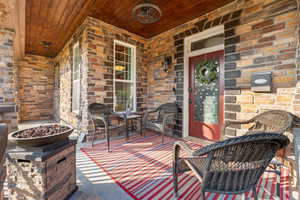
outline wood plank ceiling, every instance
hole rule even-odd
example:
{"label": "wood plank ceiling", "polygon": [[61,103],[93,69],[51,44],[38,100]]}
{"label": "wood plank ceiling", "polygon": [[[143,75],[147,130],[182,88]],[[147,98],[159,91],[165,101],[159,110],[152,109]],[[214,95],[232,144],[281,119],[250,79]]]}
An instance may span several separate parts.
{"label": "wood plank ceiling", "polygon": [[[91,16],[105,22],[127,30],[130,32],[135,33],[144,37],[149,38],[198,17],[233,1],[234,0],[153,0],[150,2],[159,6],[163,14],[162,18],[158,22],[151,24],[142,24],[134,20],[132,16],[132,9],[138,4],[143,2],[143,0],[26,0],[26,34],[25,49],[26,53],[44,56],[52,57],[56,56],[75,30],[84,20],[87,16]],[[43,45],[43,41],[53,43],[47,48]]]}

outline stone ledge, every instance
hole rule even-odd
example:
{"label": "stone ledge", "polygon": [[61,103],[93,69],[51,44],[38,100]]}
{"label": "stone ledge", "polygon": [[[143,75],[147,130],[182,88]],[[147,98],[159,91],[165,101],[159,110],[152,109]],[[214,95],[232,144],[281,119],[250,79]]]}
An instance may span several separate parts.
{"label": "stone ledge", "polygon": [[15,105],[0,105],[0,114],[3,113],[8,113],[17,112],[17,106]]}

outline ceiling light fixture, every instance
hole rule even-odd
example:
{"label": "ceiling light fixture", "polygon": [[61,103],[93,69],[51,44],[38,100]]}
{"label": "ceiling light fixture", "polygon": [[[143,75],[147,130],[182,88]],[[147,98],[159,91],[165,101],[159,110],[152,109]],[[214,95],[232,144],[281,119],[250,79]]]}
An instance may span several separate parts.
{"label": "ceiling light fixture", "polygon": [[52,42],[47,41],[43,41],[41,42],[42,44],[45,48],[49,48],[52,44]]}
{"label": "ceiling light fixture", "polygon": [[132,13],[133,17],[138,21],[141,23],[145,24],[149,24],[157,22],[161,17],[162,16],[162,12],[158,6],[151,3],[150,2],[149,0],[145,0],[144,3],[139,4],[133,8]]}

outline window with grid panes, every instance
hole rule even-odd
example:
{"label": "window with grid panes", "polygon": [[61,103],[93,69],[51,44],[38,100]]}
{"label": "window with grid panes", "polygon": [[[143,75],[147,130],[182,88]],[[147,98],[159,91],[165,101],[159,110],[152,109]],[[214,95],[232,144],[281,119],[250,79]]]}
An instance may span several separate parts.
{"label": "window with grid panes", "polygon": [[135,111],[136,108],[135,101],[136,103],[135,96],[135,47],[131,45],[121,42],[115,40],[114,47],[114,110],[117,112],[123,112],[128,110]]}
{"label": "window with grid panes", "polygon": [[79,114],[80,104],[80,100],[81,90],[80,81],[81,63],[81,54],[79,46],[79,43],[76,43],[73,48],[73,57],[72,76],[72,112]]}

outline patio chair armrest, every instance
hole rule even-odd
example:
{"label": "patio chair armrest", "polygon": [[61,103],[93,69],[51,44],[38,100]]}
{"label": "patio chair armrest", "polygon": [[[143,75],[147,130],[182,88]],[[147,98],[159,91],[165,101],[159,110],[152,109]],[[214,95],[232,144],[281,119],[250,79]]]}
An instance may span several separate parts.
{"label": "patio chair armrest", "polygon": [[285,136],[281,135],[277,133],[271,132],[263,132],[265,131],[260,132],[258,131],[254,133],[249,135],[246,135],[248,134],[242,136],[231,138],[221,141],[205,146],[197,150],[192,153],[192,156],[203,156],[212,153],[217,150],[226,146],[233,145],[243,142],[251,141],[251,142],[255,141],[259,141],[266,138],[268,139],[272,139],[273,138],[277,140],[279,136],[283,138],[280,142],[281,148],[289,144],[289,139]]}
{"label": "patio chair armrest", "polygon": [[98,116],[93,115],[92,117],[91,115],[91,118],[93,123],[94,129],[95,127],[96,129],[95,124],[93,120],[101,120],[105,126],[106,129],[108,127],[108,123],[106,119],[105,121],[105,118]]}
{"label": "patio chair armrest", "polygon": [[95,132],[96,130],[96,125],[94,120],[99,120],[103,122],[105,128],[105,132],[107,133],[108,125],[107,119],[106,121],[103,117],[92,115],[90,115],[90,120],[91,118],[92,125],[94,129]]}
{"label": "patio chair armrest", "polygon": [[185,143],[181,141],[178,141],[174,143],[174,159],[177,159],[179,156],[179,152],[181,148],[184,152],[188,154],[188,156],[192,156],[194,151],[195,150],[193,150]]}
{"label": "patio chair armrest", "polygon": [[156,110],[149,110],[151,111],[146,111],[143,113],[143,117],[142,117],[144,122],[147,122],[149,117],[149,114],[155,113],[158,111]]}
{"label": "patio chair armrest", "polygon": [[239,121],[228,121],[224,123],[226,124],[224,124],[222,129],[222,133],[225,134],[225,132],[226,128],[230,126],[230,125],[239,124],[247,124],[252,122],[252,118],[251,120]]}
{"label": "patio chair armrest", "polygon": [[172,121],[174,120],[176,114],[174,113],[170,113],[172,114],[166,114],[163,119],[163,129],[165,129],[167,125],[168,124]]}
{"label": "patio chair armrest", "polygon": [[159,110],[156,109],[154,110],[146,111],[144,112],[149,114],[150,113],[155,113]]}
{"label": "patio chair armrest", "polygon": [[109,117],[107,118],[112,119],[119,119],[123,120],[127,117],[126,116],[125,114],[121,114],[113,112],[107,116]]}

